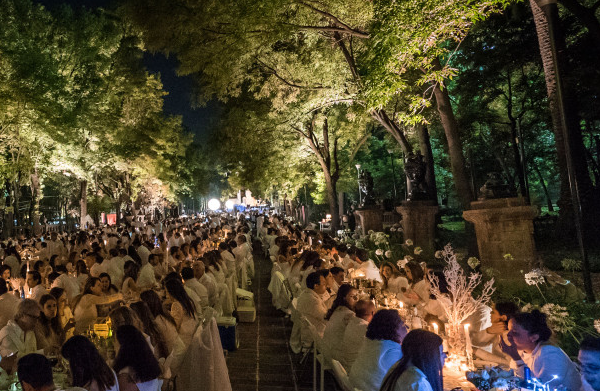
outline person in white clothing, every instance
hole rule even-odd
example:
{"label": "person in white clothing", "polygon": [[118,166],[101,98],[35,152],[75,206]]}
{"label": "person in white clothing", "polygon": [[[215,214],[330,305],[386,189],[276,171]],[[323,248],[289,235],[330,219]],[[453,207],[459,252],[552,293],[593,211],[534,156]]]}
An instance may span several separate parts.
{"label": "person in white clothing", "polygon": [[157,284],[156,280],[154,267],[151,263],[147,262],[140,268],[139,276],[137,282],[137,286],[142,290],[151,289]]}
{"label": "person in white clothing", "polygon": [[375,307],[374,303],[368,300],[359,300],[355,306],[355,317],[351,318],[345,330],[341,346],[341,364],[349,371],[353,364],[366,338],[367,327],[375,312]]}
{"label": "person in white clothing", "polygon": [[323,334],[322,344],[324,356],[328,359],[334,359],[338,361],[342,361],[342,345],[344,334],[346,327],[353,317],[355,318],[354,308],[358,298],[358,291],[349,284],[342,284],[331,307],[328,311],[324,319],[328,321]]}
{"label": "person in white clothing", "polygon": [[52,366],[49,360],[44,356],[40,354],[28,354],[19,360],[17,368],[17,375],[23,391],[47,391],[54,390],[59,391],[59,389],[55,386],[53,377]]}
{"label": "person in white clothing", "polygon": [[56,271],[60,274],[54,281],[51,288],[58,287],[64,289],[65,292],[70,303],[74,300],[76,296],[80,294],[80,286],[79,282],[75,276],[69,275],[65,266],[60,265],[56,267]]}
{"label": "person in white clothing", "polygon": [[122,325],[116,331],[116,340],[115,347],[117,352],[114,363],[113,368],[118,375],[119,389],[125,391],[133,390],[144,391],[160,391],[162,383],[158,378],[161,374],[161,370],[159,364],[142,333],[135,327],[131,325]]}
{"label": "person in white clothing", "polygon": [[502,340],[500,343],[502,350],[512,358],[511,367],[517,369],[517,375],[523,377],[525,365],[530,369],[532,377],[539,379],[543,383],[552,382],[552,388],[562,388],[572,391],[581,390],[581,379],[575,365],[562,349],[549,343],[552,332],[546,322],[546,315],[535,310],[529,313],[516,313],[509,321],[508,326],[509,330],[508,335],[509,345]]}
{"label": "person in white clothing", "polygon": [[62,356],[69,362],[70,372],[72,375],[72,385],[83,388],[89,391],[103,390],[108,391],[119,391],[117,378],[115,373],[106,363],[92,342],[84,336],[78,335],[72,337],[64,343],[61,349]]}
{"label": "person in white clothing", "polygon": [[388,372],[383,380],[380,391],[443,391],[443,369],[446,355],[443,349],[443,339],[436,334],[422,329],[417,329],[412,331],[406,336],[402,342],[402,358],[396,363],[392,367]]}
{"label": "person in white clothing", "polygon": [[30,270],[32,271],[27,272],[27,276],[26,283],[30,290],[30,294],[29,298],[39,302],[39,299],[44,295],[48,293],[47,291],[41,283],[41,276],[39,272],[34,270]]}
{"label": "person in white clothing", "polygon": [[14,319],[8,321],[7,325],[0,330],[0,357],[5,357],[15,354],[20,358],[28,354],[37,352],[37,344],[34,329],[40,317],[41,309],[40,305],[36,301],[29,299],[24,299],[18,306]]}
{"label": "person in white clothing", "polygon": [[402,351],[401,344],[407,332],[407,329],[396,310],[386,310],[384,309],[377,312],[367,327],[366,338],[350,370],[349,375],[350,381],[355,388],[362,390],[378,390],[387,372],[402,356]]}
{"label": "person in white clothing", "polygon": [[214,306],[216,302],[217,296],[217,286],[216,281],[212,275],[206,272],[206,267],[203,261],[197,261],[192,264],[193,269],[193,273],[196,280],[206,288],[208,295],[209,305]]}
{"label": "person in white clothing", "polygon": [[181,275],[184,282],[184,287],[188,288],[191,290],[199,297],[201,306],[203,308],[209,306],[209,294],[206,286],[202,284],[195,278],[193,269],[188,267],[184,267],[181,271]]}
{"label": "person in white clothing", "polygon": [[18,306],[21,301],[15,295],[8,291],[7,285],[4,279],[0,279],[0,329],[7,325],[9,320],[13,319],[17,311]]}
{"label": "person in white clothing", "polygon": [[[318,333],[322,336],[326,325],[325,315],[327,314],[327,308],[321,296],[326,292],[327,286],[326,278],[319,272],[312,272],[307,276],[306,281],[307,290],[306,288],[298,298],[297,305],[298,312],[308,320],[316,329]],[[303,346],[309,346],[312,342],[312,338],[306,324],[302,321],[301,326],[301,340]]]}

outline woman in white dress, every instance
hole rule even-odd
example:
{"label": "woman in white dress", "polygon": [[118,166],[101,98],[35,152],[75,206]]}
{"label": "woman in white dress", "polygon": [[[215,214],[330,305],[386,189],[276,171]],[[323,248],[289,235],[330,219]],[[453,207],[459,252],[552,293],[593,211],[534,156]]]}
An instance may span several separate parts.
{"label": "woman in white dress", "polygon": [[382,290],[396,295],[399,300],[403,301],[404,296],[404,292],[409,288],[409,284],[408,279],[402,276],[396,267],[390,262],[385,262],[380,268],[380,274],[383,281]]}
{"label": "woman in white dress", "polygon": [[443,339],[436,334],[422,329],[416,329],[407,334],[402,343],[402,358],[389,369],[381,385],[380,391],[443,391],[443,367],[446,356],[442,348]]}
{"label": "woman in white dress", "polygon": [[139,268],[138,264],[134,261],[127,261],[124,266],[124,278],[122,286],[121,292],[123,296],[123,300],[127,303],[131,303],[139,300],[140,289],[138,287],[136,283],[139,275]]}
{"label": "woman in white dress", "polygon": [[69,362],[70,372],[72,375],[72,385],[75,387],[80,387],[88,391],[119,391],[119,386],[115,372],[108,366],[92,342],[83,336],[79,335],[73,337],[66,341],[62,347],[61,352],[62,356]]}
{"label": "woman in white dress", "polygon": [[159,391],[163,382],[157,378],[161,375],[161,370],[158,362],[148,345],[143,335],[136,327],[129,325],[125,325],[118,328],[116,331],[115,347],[116,355],[113,368],[117,374],[120,391]]}
{"label": "woman in white dress", "polygon": [[404,295],[405,299],[409,304],[425,306],[430,301],[430,288],[429,283],[420,264],[415,261],[410,261],[405,266],[405,270],[410,284],[410,288]]}
{"label": "woman in white dress", "polygon": [[75,299],[73,310],[75,325],[75,334],[80,334],[86,331],[96,320],[98,316],[97,305],[106,304],[111,303],[115,301],[122,300],[123,296],[119,293],[111,296],[102,296],[102,284],[98,278],[94,277],[90,277],[86,283],[82,294]]}
{"label": "woman in white dress", "polygon": [[171,278],[165,282],[165,287],[167,291],[167,299],[172,302],[170,313],[176,323],[179,336],[186,346],[191,342],[199,321],[196,318],[196,308],[193,302],[186,292],[182,283],[179,279]]}
{"label": "woman in white dress", "polygon": [[331,307],[324,318],[328,321],[324,331],[322,342],[324,351],[326,358],[332,359],[341,360],[342,345],[344,334],[346,327],[350,321],[355,315],[354,309],[355,305],[358,300],[358,291],[349,284],[342,284],[339,288],[335,299]]}
{"label": "woman in white dress", "polygon": [[141,293],[140,299],[147,304],[154,318],[154,320],[167,346],[167,351],[172,352],[178,337],[177,326],[175,321],[169,313],[165,312],[160,298],[156,292],[152,290],[148,290]]}

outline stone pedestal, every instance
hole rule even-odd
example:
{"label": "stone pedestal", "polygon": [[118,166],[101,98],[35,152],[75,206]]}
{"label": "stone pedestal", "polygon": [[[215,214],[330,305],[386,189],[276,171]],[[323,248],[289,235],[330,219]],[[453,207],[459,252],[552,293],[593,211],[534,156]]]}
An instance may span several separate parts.
{"label": "stone pedestal", "polygon": [[383,210],[379,208],[371,208],[369,209],[359,209],[354,212],[357,220],[357,224],[361,225],[362,234],[365,235],[367,234],[369,230],[378,231],[383,231]]}
{"label": "stone pedestal", "polygon": [[[463,211],[463,217],[468,221],[474,223],[481,262],[483,267],[492,267],[500,272],[499,276],[506,279],[522,278],[521,270],[527,272],[536,255],[535,251],[533,219],[537,216],[537,210],[520,198],[502,198],[471,202],[471,210]],[[505,254],[510,254],[512,258],[505,258]]]}
{"label": "stone pedestal", "polygon": [[404,238],[412,240],[415,247],[421,247],[425,253],[431,255],[434,251],[434,245],[436,222],[436,218],[439,208],[434,201],[403,201],[401,206],[396,207],[396,211],[403,216],[401,222],[403,228]]}

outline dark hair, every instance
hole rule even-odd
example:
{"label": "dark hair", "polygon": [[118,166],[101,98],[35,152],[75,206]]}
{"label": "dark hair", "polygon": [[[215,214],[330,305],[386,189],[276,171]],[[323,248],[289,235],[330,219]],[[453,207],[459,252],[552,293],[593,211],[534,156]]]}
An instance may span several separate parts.
{"label": "dark hair", "polygon": [[65,292],[66,291],[62,288],[58,287],[54,287],[48,292],[57,300],[57,304],[60,298]]}
{"label": "dark hair", "polygon": [[165,287],[169,294],[177,301],[181,304],[186,314],[191,318],[196,319],[195,312],[196,310],[195,305],[186,292],[183,285],[179,279],[170,279],[165,282]]}
{"label": "dark hair", "polygon": [[51,365],[48,359],[44,355],[33,353],[24,356],[18,360],[17,369],[18,378],[20,382],[26,382],[36,389],[52,385],[54,384]]}
{"label": "dark hair", "polygon": [[141,301],[130,304],[130,308],[136,312],[144,327],[144,333],[150,336],[152,342],[158,351],[158,357],[168,357],[169,353],[166,343],[155,322],[154,317],[147,304]]}
{"label": "dark hair", "polygon": [[308,289],[314,289],[315,285],[318,285],[320,282],[320,278],[322,274],[318,272],[311,272],[306,278],[306,285]]}
{"label": "dark hair", "polygon": [[12,270],[10,266],[8,265],[3,265],[5,264],[1,265],[0,266],[0,275],[1,275],[7,270],[9,270],[11,274],[12,277]]}
{"label": "dark hair", "polygon": [[344,270],[344,269],[340,267],[334,266],[336,267],[333,267],[329,270],[332,275],[334,275],[338,274],[345,271]]}
{"label": "dark hair", "polygon": [[384,379],[381,386],[380,391],[393,391],[399,378],[411,365],[419,369],[426,377],[433,391],[443,391],[442,364],[440,354],[440,347],[443,341],[437,334],[421,329],[416,329],[409,332],[404,339],[402,343],[402,358],[389,370]]}
{"label": "dark hair", "polygon": [[410,261],[404,266],[409,269],[411,273],[411,277],[410,280],[411,284],[415,284],[420,281],[424,279],[424,273],[423,269],[420,264],[415,261]]}
{"label": "dark hair", "polygon": [[92,287],[95,286],[98,281],[100,281],[99,278],[95,277],[89,277],[86,281],[82,294],[82,295],[89,294],[93,294],[91,290]]}
{"label": "dark hair", "polygon": [[407,328],[396,310],[386,309],[381,309],[375,314],[367,327],[366,336],[368,339],[375,340],[389,340],[394,341],[400,344],[408,332]]}
{"label": "dark hair", "polygon": [[41,276],[39,272],[40,271],[35,270],[31,270],[26,273],[30,275],[34,278],[33,279],[38,281],[38,284],[41,283]]}
{"label": "dark hair", "polygon": [[580,350],[582,350],[600,352],[600,338],[597,338],[588,336],[584,338],[580,345]]}
{"label": "dark hair", "polygon": [[506,316],[507,320],[506,318],[505,324],[507,325],[509,320],[517,313],[519,312],[519,307],[513,302],[500,302],[498,303],[494,303],[494,307],[499,314],[503,316]]}
{"label": "dark hair", "polygon": [[552,330],[548,326],[546,320],[546,315],[537,310],[534,310],[528,313],[524,312],[517,313],[513,315],[512,320],[524,329],[530,334],[535,334],[539,335],[538,342],[545,342],[549,340],[552,334]]}
{"label": "dark hair", "polygon": [[154,318],[158,317],[160,315],[170,322],[174,325],[176,325],[175,321],[169,313],[165,311],[162,305],[162,301],[158,295],[154,290],[148,290],[140,293],[140,299],[146,303],[152,314]]}
{"label": "dark hair", "polygon": [[120,345],[120,348],[114,363],[113,368],[116,373],[127,367],[131,367],[135,373],[135,382],[146,382],[157,378],[162,373],[158,362],[141,332],[133,326],[129,325],[123,325],[116,329],[116,337]]}
{"label": "dark hair", "polygon": [[342,284],[339,288],[336,296],[333,302],[331,307],[326,314],[325,320],[329,320],[337,308],[341,306],[344,306],[350,309],[347,302],[346,297],[351,291],[355,288],[348,284]]}
{"label": "dark hair", "polygon": [[133,279],[135,281],[137,281],[139,273],[139,268],[138,264],[134,261],[129,260],[131,261],[127,261],[124,265],[124,279],[128,278],[129,277]]}
{"label": "dark hair", "polygon": [[8,287],[6,281],[2,278],[0,278],[0,295],[1,295],[8,292]]}
{"label": "dark hair", "polygon": [[67,340],[62,347],[61,352],[62,356],[69,362],[73,385],[77,387],[84,387],[89,384],[92,380],[95,380],[100,391],[104,391],[114,386],[116,382],[115,376],[113,372],[99,353],[94,344],[85,337],[81,335],[76,335]]}
{"label": "dark hair", "polygon": [[364,262],[368,260],[368,254],[366,250],[358,248],[355,248],[355,250],[354,254],[360,261]]}
{"label": "dark hair", "polygon": [[113,328],[116,329],[124,325],[131,325],[135,327],[139,326],[142,327],[141,321],[137,314],[132,308],[125,306],[121,306],[112,310],[109,315]]}
{"label": "dark hair", "polygon": [[82,260],[78,260],[75,264],[75,267],[77,275],[82,274],[87,274],[87,272],[88,272],[86,263]]}
{"label": "dark hair", "polygon": [[194,278],[194,272],[192,268],[188,267],[185,267],[181,269],[181,276],[184,280],[188,281],[187,280]]}

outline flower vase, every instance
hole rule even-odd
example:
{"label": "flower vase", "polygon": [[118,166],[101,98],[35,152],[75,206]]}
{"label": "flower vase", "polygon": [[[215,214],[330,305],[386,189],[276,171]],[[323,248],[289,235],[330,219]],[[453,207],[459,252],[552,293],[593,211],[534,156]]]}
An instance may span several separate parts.
{"label": "flower vase", "polygon": [[446,327],[446,334],[448,343],[449,351],[453,356],[466,357],[466,339],[465,335],[464,330],[461,324],[448,324]]}

